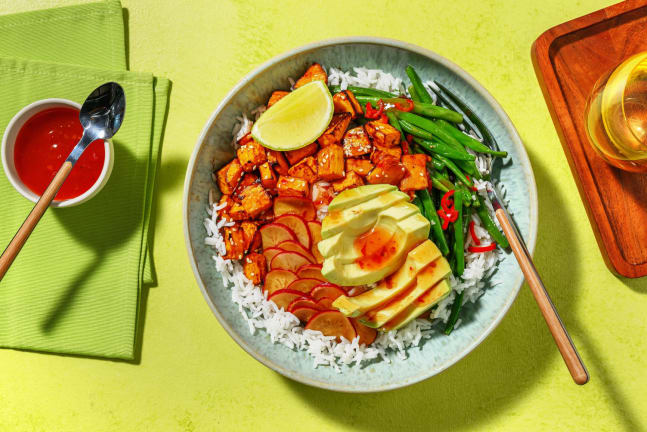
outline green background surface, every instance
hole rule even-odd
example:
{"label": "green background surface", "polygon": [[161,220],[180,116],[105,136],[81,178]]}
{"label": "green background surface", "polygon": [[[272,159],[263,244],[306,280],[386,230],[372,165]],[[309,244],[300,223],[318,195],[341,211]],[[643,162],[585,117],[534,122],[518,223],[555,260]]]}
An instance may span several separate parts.
{"label": "green background surface", "polygon": [[[647,280],[620,280],[605,268],[535,76],[530,59],[530,44],[547,28],[608,5],[609,1],[461,1],[355,2],[346,0],[265,2],[253,1],[138,1],[122,1],[127,10],[130,68],[170,78],[173,84],[158,187],[154,255],[159,284],[148,293],[141,361],[137,364],[5,350],[0,350],[0,429],[9,431],[220,430],[495,430],[634,431],[647,430]],[[347,395],[318,390],[286,380],[246,355],[218,324],[200,294],[188,264],[182,232],[182,189],[186,165],[200,131],[212,111],[233,85],[257,65],[289,49],[324,38],[352,35],[375,35],[403,40],[431,49],[459,64],[481,82],[506,109],[526,145],[536,176],[539,199],[539,226],[535,262],[590,372],[592,382],[581,388],[572,383],[527,287],[523,288],[513,307],[493,334],[467,357],[441,375],[405,389],[374,395]],[[51,0],[0,0],[0,14],[60,5]]]}

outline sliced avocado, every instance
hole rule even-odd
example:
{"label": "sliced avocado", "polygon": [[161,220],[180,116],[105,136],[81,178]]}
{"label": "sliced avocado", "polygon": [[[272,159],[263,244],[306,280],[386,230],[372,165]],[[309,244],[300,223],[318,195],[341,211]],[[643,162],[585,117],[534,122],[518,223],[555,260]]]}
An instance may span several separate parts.
{"label": "sliced avocado", "polygon": [[379,328],[395,317],[404,310],[423,294],[441,280],[449,275],[451,271],[449,264],[445,258],[440,258],[423,269],[416,278],[415,285],[407,289],[396,298],[380,308],[368,311],[362,316],[358,318],[361,323],[370,327]]}
{"label": "sliced avocado", "polygon": [[[361,252],[356,249],[355,243],[358,236],[345,235],[345,232],[340,232],[318,243],[318,247],[320,252],[323,257],[329,257],[333,255],[342,264],[350,263],[362,257]],[[401,237],[403,235],[402,228],[397,225],[399,221],[419,212],[418,207],[413,204],[404,202],[398,204],[383,211],[379,215],[375,224],[383,229],[390,231]]]}
{"label": "sliced avocado", "polygon": [[397,330],[405,326],[445,298],[452,291],[448,281],[444,279],[433,287],[424,293],[410,305],[379,329],[385,331]]}
{"label": "sliced avocado", "polygon": [[373,185],[367,185],[345,190],[335,197],[330,203],[328,207],[328,211],[337,210],[341,210],[375,198],[377,196],[397,189],[397,187],[389,184],[377,184]]}
{"label": "sliced avocado", "polygon": [[399,268],[405,260],[408,252],[417,244],[428,238],[430,224],[428,220],[418,212],[396,223],[399,230],[395,231],[396,237],[397,250],[392,254],[388,261],[378,268],[362,268],[361,262],[344,263],[336,256],[326,257],[322,267],[322,275],[331,282],[344,286],[354,286],[375,283]]}
{"label": "sliced avocado", "polygon": [[409,202],[409,196],[403,192],[397,191],[391,191],[359,204],[342,210],[336,210],[330,211],[323,221],[321,234],[323,239],[328,238],[338,233],[343,231],[345,235],[353,236],[367,231],[373,226],[377,218],[381,212],[395,205],[400,202]]}
{"label": "sliced avocado", "polygon": [[[409,253],[403,265],[394,273],[384,280],[380,281],[376,287],[357,296],[351,297],[342,296],[336,299],[333,305],[347,316],[357,317],[369,310],[374,309],[387,302],[399,294],[415,281],[416,277],[421,270],[436,260],[441,257],[441,253],[434,243],[427,239],[412,250]],[[324,269],[326,266],[326,262],[324,262]]]}

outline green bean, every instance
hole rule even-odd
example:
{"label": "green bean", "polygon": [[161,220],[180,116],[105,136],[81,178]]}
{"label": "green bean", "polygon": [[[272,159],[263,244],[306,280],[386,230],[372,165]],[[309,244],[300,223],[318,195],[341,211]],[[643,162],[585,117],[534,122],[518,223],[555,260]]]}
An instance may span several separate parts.
{"label": "green bean", "polygon": [[472,177],[478,179],[482,179],[482,177],[474,161],[466,161],[456,160],[456,165],[463,171]]}
{"label": "green bean", "polygon": [[405,120],[400,120],[399,122],[403,130],[408,133],[417,137],[422,138],[428,140],[433,140],[433,135],[429,132],[423,129],[416,126]]}
{"label": "green bean", "polygon": [[463,274],[465,266],[464,247],[463,218],[463,195],[458,187],[454,194],[454,208],[458,213],[458,217],[453,224],[454,232],[454,250],[456,261],[456,270],[455,275],[460,276]]}
{"label": "green bean", "polygon": [[422,102],[433,104],[433,99],[425,88],[419,76],[415,70],[410,64],[406,68],[406,72],[418,96]]}
{"label": "green bean", "polygon": [[425,210],[421,200],[420,199],[417,195],[416,195],[411,202],[412,204],[416,205],[419,209],[421,213],[421,214],[425,215]]}
{"label": "green bean", "polygon": [[409,87],[408,85],[408,91],[411,98],[414,102],[422,102],[415,89],[411,84]]}
{"label": "green bean", "polygon": [[[348,86],[347,90],[350,90],[356,97],[360,95],[372,97],[383,98],[393,98],[398,96],[392,93],[376,89],[353,86]],[[342,91],[341,86],[329,86],[331,93],[337,93]]]}
{"label": "green bean", "polygon": [[446,121],[445,120],[439,119],[436,123],[439,127],[452,136],[463,145],[475,151],[482,153],[490,154],[497,157],[506,157],[508,152],[502,151],[496,151],[489,148],[489,147],[470,136],[465,134]]}
{"label": "green bean", "polygon": [[444,156],[451,159],[456,160],[473,161],[475,156],[468,154],[459,152],[448,145],[440,141],[436,140],[425,140],[414,136],[414,141],[420,145],[426,150],[435,154]]}
{"label": "green bean", "polygon": [[486,205],[485,204],[483,197],[477,194],[477,198],[480,205],[477,209],[477,214],[481,221],[483,225],[490,234],[495,242],[503,249],[507,249],[509,246],[508,240],[506,238],[499,230],[491,218]]}
{"label": "green bean", "polygon": [[449,336],[453,330],[455,325],[458,320],[459,313],[461,309],[464,293],[462,290],[456,297],[452,306],[450,317],[445,327],[444,333]]}
{"label": "green bean", "polygon": [[431,234],[434,239],[436,244],[443,255],[446,256],[449,254],[449,247],[446,239],[444,235],[441,223],[432,199],[427,189],[425,189],[416,191],[416,194],[421,200],[424,210],[423,214],[431,223]]}
{"label": "green bean", "polygon": [[441,192],[445,193],[455,188],[454,184],[449,180],[442,177],[436,173],[432,173],[430,177],[432,181],[432,186]]}
{"label": "green bean", "polygon": [[470,188],[472,188],[473,184],[457,166],[449,159],[441,155],[435,156],[450,170],[455,174],[458,179],[459,179],[466,185]]}
{"label": "green bean", "polygon": [[424,117],[409,112],[395,111],[396,114],[399,120],[404,120],[430,133],[440,140],[452,146],[457,149],[461,149],[466,153],[463,146],[454,138],[448,134],[432,121]]}
{"label": "green bean", "polygon": [[[432,161],[432,164],[434,168],[438,173],[440,175],[442,175],[445,167],[437,158],[431,157]],[[446,172],[444,172],[444,173],[446,177]]]}
{"label": "green bean", "polygon": [[[413,107],[411,112],[427,117],[446,120],[451,122],[458,123],[462,122],[462,115],[452,110],[431,104],[413,101]],[[356,95],[357,100],[363,105],[370,103],[374,106],[381,100],[385,103],[393,104],[393,105],[397,104],[403,107],[409,106],[410,102],[408,99],[395,97],[389,98],[358,94],[360,95]]]}

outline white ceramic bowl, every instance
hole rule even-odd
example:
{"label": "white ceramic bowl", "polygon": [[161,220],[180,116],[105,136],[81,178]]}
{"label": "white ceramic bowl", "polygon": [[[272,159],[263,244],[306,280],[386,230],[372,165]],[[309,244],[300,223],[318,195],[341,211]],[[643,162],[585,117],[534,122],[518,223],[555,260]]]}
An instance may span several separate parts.
{"label": "white ceramic bowl", "polygon": [[[16,190],[27,199],[35,203],[40,197],[31,191],[21,180],[15,168],[14,159],[14,148],[17,135],[24,124],[32,117],[43,110],[60,107],[69,107],[81,110],[81,105],[73,101],[63,99],[51,98],[37,101],[26,106],[17,113],[8,124],[3,137],[1,151],[2,165],[7,178]],[[113,167],[114,159],[113,143],[109,140],[104,140],[105,159],[99,178],[86,192],[74,198],[51,202],[50,207],[71,207],[87,201],[99,193],[108,181]]]}

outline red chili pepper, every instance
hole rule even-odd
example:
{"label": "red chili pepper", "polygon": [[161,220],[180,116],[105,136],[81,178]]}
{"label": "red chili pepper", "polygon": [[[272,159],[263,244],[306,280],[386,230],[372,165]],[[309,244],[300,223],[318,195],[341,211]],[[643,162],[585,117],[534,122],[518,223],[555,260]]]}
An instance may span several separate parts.
{"label": "red chili pepper", "polygon": [[495,250],[497,246],[497,244],[495,243],[491,243],[491,244],[484,246],[472,246],[468,247],[468,251],[474,253],[481,253]]}
{"label": "red chili pepper", "polygon": [[442,210],[438,210],[437,213],[442,220],[443,221],[442,228],[444,230],[446,230],[448,228],[450,220],[449,219],[445,212],[441,209]]}
{"label": "red chili pepper", "polygon": [[406,140],[410,145],[411,143],[414,139],[413,135],[409,134],[406,134]]}
{"label": "red chili pepper", "polygon": [[384,110],[384,102],[380,98],[377,103],[377,105],[378,109],[374,109],[369,101],[366,106],[366,111],[364,117],[368,119],[378,119],[382,114]]}
{"label": "red chili pepper", "polygon": [[474,228],[475,224],[474,221],[470,221],[469,228],[470,234],[473,242],[476,246],[480,246],[481,244],[480,240],[477,236]]}
{"label": "red chili pepper", "polygon": [[406,99],[407,105],[406,107],[402,106],[400,103],[396,102],[395,104],[395,108],[398,110],[408,112],[412,111],[414,107],[414,102],[410,99]]}
{"label": "red chili pepper", "polygon": [[408,142],[404,141],[401,146],[402,146],[402,153],[403,155],[407,155],[410,153],[409,144]]}
{"label": "red chili pepper", "polygon": [[449,211],[453,206],[453,199],[452,201],[448,200],[454,195],[455,190],[449,190],[449,191],[445,193],[441,199],[441,206],[445,211]]}
{"label": "red chili pepper", "polygon": [[378,121],[383,123],[387,124],[389,123],[388,116],[387,118],[386,114],[382,113],[379,118]]}

